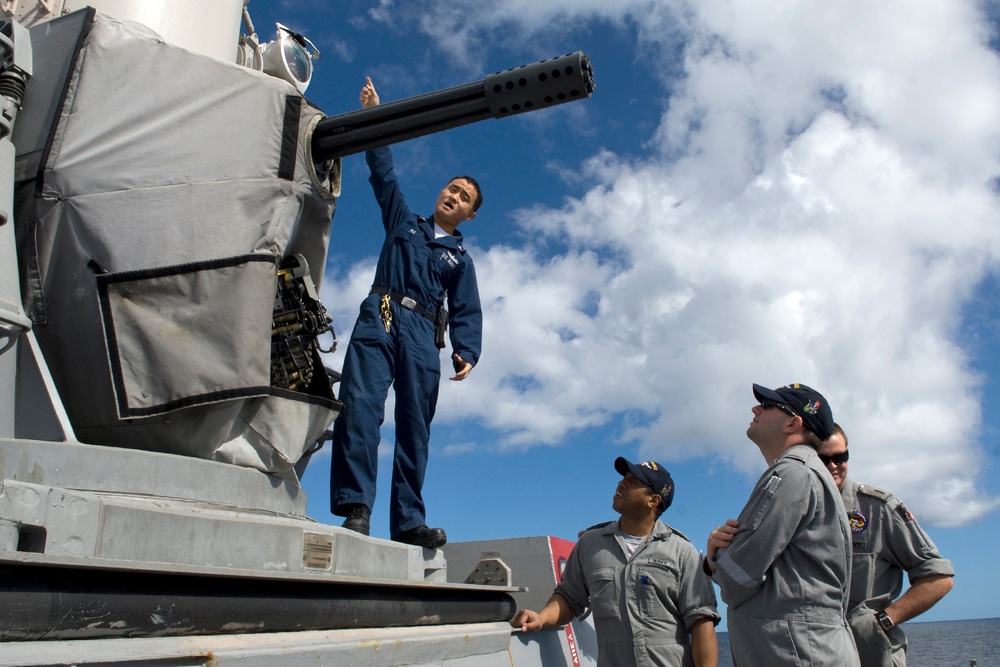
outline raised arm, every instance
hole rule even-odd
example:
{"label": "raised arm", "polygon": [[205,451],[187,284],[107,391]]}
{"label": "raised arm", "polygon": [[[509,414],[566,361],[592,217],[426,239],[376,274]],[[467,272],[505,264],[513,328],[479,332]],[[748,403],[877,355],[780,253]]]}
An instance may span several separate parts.
{"label": "raised arm", "polygon": [[365,76],[366,84],[362,89],[359,98],[362,107],[366,109],[375,107],[380,104],[380,100],[370,77]]}

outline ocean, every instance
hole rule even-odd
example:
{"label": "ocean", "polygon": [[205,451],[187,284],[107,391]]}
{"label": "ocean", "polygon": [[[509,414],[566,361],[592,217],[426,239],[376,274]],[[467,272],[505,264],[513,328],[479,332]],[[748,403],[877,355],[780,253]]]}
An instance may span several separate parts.
{"label": "ocean", "polygon": [[[909,622],[901,625],[908,638],[907,667],[970,667],[974,659],[976,667],[1000,667],[1000,618],[970,620],[931,622]],[[732,663],[727,633],[719,633],[719,667],[732,667]]]}

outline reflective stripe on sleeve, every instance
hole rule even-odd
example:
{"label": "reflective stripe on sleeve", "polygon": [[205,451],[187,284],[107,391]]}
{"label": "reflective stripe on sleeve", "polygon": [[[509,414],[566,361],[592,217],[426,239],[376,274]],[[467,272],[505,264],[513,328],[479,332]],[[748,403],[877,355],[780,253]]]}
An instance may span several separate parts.
{"label": "reflective stripe on sleeve", "polygon": [[728,550],[717,559],[717,567],[722,568],[724,571],[736,584],[745,588],[752,588],[756,586],[757,582],[730,556]]}

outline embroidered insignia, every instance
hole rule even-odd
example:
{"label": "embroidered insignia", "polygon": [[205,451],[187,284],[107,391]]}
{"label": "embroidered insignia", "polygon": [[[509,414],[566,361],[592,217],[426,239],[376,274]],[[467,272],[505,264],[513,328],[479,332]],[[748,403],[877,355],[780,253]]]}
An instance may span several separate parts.
{"label": "embroidered insignia", "polygon": [[448,263],[452,267],[456,267],[459,265],[459,261],[453,253],[447,250],[442,250],[440,254],[441,259]]}
{"label": "embroidered insignia", "polygon": [[865,531],[868,526],[868,521],[866,516],[858,510],[855,510],[848,513],[848,517],[849,523],[852,533],[857,534]]}
{"label": "embroidered insignia", "polygon": [[807,403],[803,408],[804,412],[809,414],[813,414],[817,413],[821,405],[820,401],[816,400]]}
{"label": "embroidered insignia", "polygon": [[900,515],[903,521],[907,522],[915,520],[913,514],[906,508],[904,504],[900,503],[897,508],[897,511]]}
{"label": "embroidered insignia", "polygon": [[[641,462],[637,465],[656,471],[660,470],[658,464],[654,461],[647,461],[645,462]],[[665,500],[670,493],[672,489],[672,485],[667,485],[665,484],[658,493],[660,494]]]}

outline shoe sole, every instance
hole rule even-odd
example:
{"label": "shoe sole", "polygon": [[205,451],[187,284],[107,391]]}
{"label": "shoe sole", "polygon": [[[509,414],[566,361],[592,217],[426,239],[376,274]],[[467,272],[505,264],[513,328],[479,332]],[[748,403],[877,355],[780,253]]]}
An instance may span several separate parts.
{"label": "shoe sole", "polygon": [[436,539],[429,542],[407,541],[402,539],[392,538],[392,540],[398,543],[407,544],[424,548],[434,549],[438,549],[444,546],[447,542],[447,537]]}

